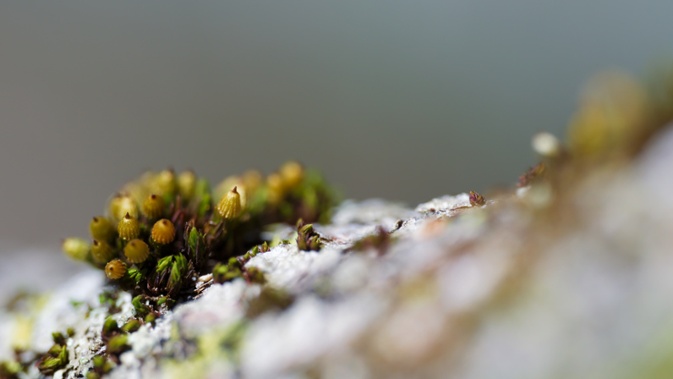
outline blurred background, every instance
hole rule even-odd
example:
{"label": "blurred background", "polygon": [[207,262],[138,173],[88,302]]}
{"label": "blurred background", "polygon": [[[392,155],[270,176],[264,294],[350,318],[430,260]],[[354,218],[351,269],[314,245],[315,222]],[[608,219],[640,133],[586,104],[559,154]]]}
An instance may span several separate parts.
{"label": "blurred background", "polygon": [[146,169],[191,168],[214,181],[252,167],[268,172],[289,158],[319,169],[349,198],[381,197],[413,204],[439,195],[515,184],[518,175],[535,162],[529,142],[533,133],[546,129],[562,137],[583,82],[601,69],[617,67],[641,75],[653,64],[672,55],[673,1],[586,0],[545,2],[531,0],[353,1],[184,2],[178,1],[84,1],[34,2],[3,0],[0,9],[0,252],[34,249],[58,250],[62,236],[86,236],[89,217],[101,213],[106,199],[122,184]]}

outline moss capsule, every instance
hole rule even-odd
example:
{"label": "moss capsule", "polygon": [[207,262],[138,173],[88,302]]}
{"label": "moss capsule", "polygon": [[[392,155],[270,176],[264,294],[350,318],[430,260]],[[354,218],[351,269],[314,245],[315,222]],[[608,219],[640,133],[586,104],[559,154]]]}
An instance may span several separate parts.
{"label": "moss capsule", "polygon": [[154,242],[158,244],[164,245],[169,243],[173,241],[175,237],[176,231],[175,227],[171,221],[167,219],[161,219],[154,224],[151,231],[151,237]]}
{"label": "moss capsule", "polygon": [[93,260],[97,263],[102,264],[106,263],[113,259],[115,255],[114,249],[112,247],[108,242],[96,240],[94,238],[91,248],[91,252]]}
{"label": "moss capsule", "polygon": [[150,194],[144,201],[142,205],[142,212],[145,217],[150,220],[154,220],[162,217],[164,209],[164,202],[162,198],[155,194]]}
{"label": "moss capsule", "polygon": [[108,209],[110,216],[116,221],[123,219],[127,213],[136,219],[138,216],[138,206],[135,200],[131,196],[123,194],[116,194],[110,201]]}
{"label": "moss capsule", "polygon": [[197,179],[197,178],[194,172],[190,170],[181,172],[178,176],[177,179],[178,192],[183,199],[188,200],[194,197]]}
{"label": "moss capsule", "polygon": [[255,170],[249,170],[243,174],[242,179],[243,184],[247,195],[251,197],[263,183],[263,178],[260,172]]}
{"label": "moss capsule", "polygon": [[129,241],[124,248],[124,254],[129,262],[134,263],[141,263],[145,261],[149,256],[149,246],[143,241],[139,239],[134,239]]}
{"label": "moss capsule", "polygon": [[88,257],[90,249],[90,246],[88,242],[82,239],[78,238],[74,238],[70,237],[63,240],[62,249],[64,253],[73,259],[82,261],[86,261]]}
{"label": "moss capsule", "polygon": [[298,162],[294,161],[289,161],[280,167],[279,173],[285,187],[286,188],[294,188],[300,184],[304,177],[304,169]]}
{"label": "moss capsule", "polygon": [[112,223],[106,218],[102,216],[93,217],[89,225],[92,238],[101,241],[109,241],[114,237],[116,232],[114,227]]}
{"label": "moss capsule", "polygon": [[155,176],[151,182],[150,188],[154,193],[158,194],[163,197],[169,197],[174,195],[177,187],[175,172],[171,169],[167,169],[160,172]]}
{"label": "moss capsule", "polygon": [[266,181],[267,191],[267,198],[268,202],[272,204],[276,204],[280,202],[284,196],[285,192],[285,188],[283,180],[280,174],[274,173],[268,176]]}
{"label": "moss capsule", "polygon": [[130,240],[138,237],[140,233],[140,226],[137,219],[126,212],[126,215],[119,221],[117,229],[120,238],[124,240]]}
{"label": "moss capsule", "polygon": [[122,278],[126,273],[127,267],[125,263],[119,259],[114,259],[106,264],[104,271],[107,277],[112,280],[116,280]]}
{"label": "moss capsule", "polygon": [[245,207],[247,199],[245,186],[241,177],[237,176],[229,176],[223,180],[218,184],[213,192],[216,199],[220,199],[225,196],[234,187],[236,187],[239,194],[242,207]]}
{"label": "moss capsule", "polygon": [[227,194],[223,196],[217,206],[217,211],[220,216],[225,220],[237,218],[241,214],[242,210],[242,206],[240,197],[236,185]]}

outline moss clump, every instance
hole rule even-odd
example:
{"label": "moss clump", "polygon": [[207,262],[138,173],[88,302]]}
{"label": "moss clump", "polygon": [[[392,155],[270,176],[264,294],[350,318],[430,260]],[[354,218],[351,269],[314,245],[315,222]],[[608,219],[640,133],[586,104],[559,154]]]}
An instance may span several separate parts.
{"label": "moss clump", "polygon": [[[325,220],[336,201],[334,193],[318,174],[307,171],[296,162],[289,162],[265,179],[255,171],[227,178],[211,192],[209,182],[189,171],[176,175],[172,170],[147,173],[127,184],[109,200],[106,216],[95,216],[90,223],[91,243],[74,237],[64,240],[64,250],[70,257],[87,262],[104,271],[111,281],[136,296],[143,295],[152,298],[166,296],[174,301],[193,296],[197,277],[214,271],[216,280],[220,282],[239,277],[255,282],[264,282],[263,273],[258,270],[247,271],[243,269],[244,262],[259,252],[262,241],[261,233],[269,224],[278,223],[294,224],[301,219],[310,222]],[[318,250],[321,245],[320,239],[308,224],[298,240],[301,250]]]}
{"label": "moss clump", "polygon": [[69,354],[67,348],[67,340],[70,336],[70,332],[67,337],[63,333],[55,332],[51,334],[54,343],[50,349],[44,354],[43,354],[36,364],[40,372],[44,375],[51,376],[57,371],[66,367],[69,361]]}

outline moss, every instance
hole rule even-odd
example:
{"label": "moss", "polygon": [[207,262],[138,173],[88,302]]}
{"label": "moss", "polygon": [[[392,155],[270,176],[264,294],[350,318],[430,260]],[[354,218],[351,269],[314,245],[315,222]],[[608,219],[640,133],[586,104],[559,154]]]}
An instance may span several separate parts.
{"label": "moss", "polygon": [[[264,282],[263,273],[258,270],[245,271],[242,264],[229,266],[230,257],[243,257],[246,261],[259,252],[262,233],[267,225],[280,222],[294,224],[300,219],[310,222],[325,220],[336,201],[335,193],[316,172],[307,172],[299,163],[289,162],[263,180],[261,175],[253,171],[222,183],[232,185],[219,199],[214,197],[207,180],[196,177],[192,171],[177,174],[170,170],[144,174],[138,179],[125,185],[109,203],[107,216],[95,216],[89,227],[92,237],[105,242],[105,255],[98,251],[103,242],[98,242],[95,257],[91,253],[91,244],[81,239],[68,239],[63,249],[69,256],[87,262],[100,269],[106,268],[107,277],[120,288],[131,292],[134,296],[143,295],[150,297],[165,296],[176,301],[187,299],[194,295],[196,277],[212,272],[220,283],[240,276],[252,282]],[[302,235],[301,247],[305,250],[320,250],[321,240],[308,224]],[[157,229],[157,223],[162,223],[163,229]],[[117,262],[113,268],[110,262]],[[257,251],[250,253],[255,246]]]}
{"label": "moss", "polygon": [[0,361],[0,379],[19,379],[20,375],[19,374],[25,371],[20,363],[15,361]]}
{"label": "moss", "polygon": [[38,368],[40,372],[44,375],[53,375],[57,371],[63,368],[65,368],[69,361],[69,356],[66,345],[61,345],[55,344],[46,354],[42,356],[38,363]]}
{"label": "moss", "polygon": [[306,251],[320,251],[323,245],[323,241],[321,237],[314,229],[312,224],[304,224],[304,222],[301,218],[297,223],[297,236],[296,240],[297,246],[299,250]]}

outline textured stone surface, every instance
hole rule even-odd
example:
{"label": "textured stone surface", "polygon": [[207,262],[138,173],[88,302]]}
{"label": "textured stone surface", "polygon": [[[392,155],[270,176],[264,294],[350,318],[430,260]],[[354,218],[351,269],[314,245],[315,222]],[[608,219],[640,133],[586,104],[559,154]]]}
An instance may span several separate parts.
{"label": "textured stone surface", "polygon": [[[407,378],[411,377],[474,378],[666,378],[673,370],[670,357],[673,352],[673,202],[670,166],[673,161],[673,133],[663,136],[639,158],[618,168],[589,173],[564,198],[564,208],[547,208],[538,193],[529,190],[492,197],[484,207],[470,207],[467,194],[437,198],[412,209],[378,200],[344,203],[329,224],[315,227],[329,241],[320,252],[300,252],[294,244],[280,245],[246,263],[264,271],[268,282],[264,287],[239,280],[209,286],[199,298],[176,306],[151,327],[146,325],[130,337],[131,350],[123,354],[111,378],[182,377],[305,378]],[[12,343],[42,351],[49,349],[51,332],[75,326],[76,336],[68,340],[71,362],[57,377],[75,377],[91,368],[90,358],[101,351],[100,330],[105,314],[96,297],[104,285],[101,272],[85,272],[62,283],[46,300],[30,300],[21,311],[0,312],[0,355],[7,359]],[[272,309],[249,316],[250,308],[271,288],[294,300],[285,310]],[[358,251],[351,248],[359,239],[379,233],[379,227],[393,238],[387,250],[371,247]],[[122,311],[115,316],[122,324],[133,312],[128,295],[118,299]],[[88,317],[84,306],[72,306],[71,299],[91,305]]]}

